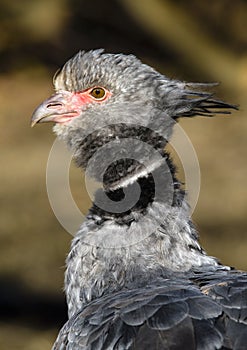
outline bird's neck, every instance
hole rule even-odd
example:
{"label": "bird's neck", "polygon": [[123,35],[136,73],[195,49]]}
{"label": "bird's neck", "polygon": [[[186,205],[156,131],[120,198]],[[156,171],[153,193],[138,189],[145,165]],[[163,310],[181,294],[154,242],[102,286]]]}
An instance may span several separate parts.
{"label": "bird's neck", "polygon": [[[89,169],[92,175],[97,176],[96,171],[104,169],[103,178],[103,189],[96,193],[94,202],[85,221],[73,241],[72,248],[67,260],[67,268],[65,284],[69,308],[70,316],[85,303],[104,294],[125,288],[129,288],[130,284],[137,280],[145,285],[159,276],[163,277],[172,272],[187,271],[194,266],[200,266],[204,264],[218,265],[213,259],[207,256],[198,243],[197,234],[190,220],[189,208],[184,198],[184,192],[175,175],[175,169],[168,155],[163,149],[166,141],[153,135],[142,133],[142,139],[146,139],[151,147],[151,156],[145,148],[135,149],[133,154],[139,157],[128,157],[124,152],[116,159],[107,166],[103,164],[106,159],[102,156],[101,161],[96,158],[92,161],[95,168]],[[114,132],[106,137],[91,138],[91,142],[83,142],[75,152],[77,164],[85,167],[97,151],[109,143],[109,138],[115,142]],[[132,131],[132,138],[136,147],[140,147],[140,134],[136,135],[133,130],[129,130],[128,137]],[[121,141],[118,136],[117,142],[122,149]],[[115,154],[109,149],[109,157]]]}
{"label": "bird's neck", "polygon": [[134,221],[138,221],[141,215],[145,215],[149,207],[155,202],[164,204],[168,206],[172,206],[181,207],[184,197],[184,193],[179,182],[175,176],[174,167],[171,162],[167,153],[160,149],[160,157],[156,164],[151,162],[147,166],[143,167],[140,163],[133,159],[119,159],[107,169],[104,175],[104,179],[103,188],[98,190],[95,194],[93,205],[89,212],[89,219],[95,219],[100,218],[100,222],[111,220],[119,225],[130,225]]}
{"label": "bird's neck", "polygon": [[164,150],[167,140],[156,132],[146,127],[127,124],[117,124],[115,125],[108,125],[93,132],[86,136],[82,137],[83,130],[69,133],[69,139],[67,141],[74,154],[74,158],[78,166],[83,168],[86,172],[86,174],[102,184],[102,188],[95,193],[95,199],[90,214],[101,217],[103,219],[112,219],[119,223],[127,223],[136,212],[144,212],[148,206],[154,201],[162,201],[170,205],[180,205],[183,200],[184,194],[180,184],[175,175],[175,168],[168,154]]}

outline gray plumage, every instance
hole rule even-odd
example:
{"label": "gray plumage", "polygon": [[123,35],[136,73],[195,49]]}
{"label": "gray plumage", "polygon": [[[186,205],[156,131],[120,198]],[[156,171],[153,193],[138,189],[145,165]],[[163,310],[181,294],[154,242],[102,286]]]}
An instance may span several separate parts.
{"label": "gray plumage", "polygon": [[[150,349],[233,349],[238,350],[247,348],[247,274],[223,265],[214,258],[207,255],[198,242],[198,234],[191,221],[186,196],[176,176],[174,167],[168,153],[164,149],[171,135],[173,127],[179,117],[210,116],[216,113],[226,113],[236,106],[214,99],[211,93],[202,90],[211,85],[186,83],[169,79],[139,61],[134,55],[106,54],[101,50],[80,52],[66,63],[54,78],[56,94],[39,106],[33,114],[32,123],[52,121],[56,123],[54,130],[67,144],[73,153],[77,165],[87,170],[91,177],[103,182],[103,189],[97,191],[93,205],[72,242],[71,249],[67,259],[67,268],[65,276],[65,289],[68,306],[69,319],[60,332],[53,350]],[[90,88],[101,87],[109,91],[109,96],[103,101],[90,100]],[[121,207],[123,200],[131,199],[138,186],[139,190],[137,200],[129,206]],[[88,99],[78,107],[78,96]],[[64,114],[69,120],[61,121]]]}

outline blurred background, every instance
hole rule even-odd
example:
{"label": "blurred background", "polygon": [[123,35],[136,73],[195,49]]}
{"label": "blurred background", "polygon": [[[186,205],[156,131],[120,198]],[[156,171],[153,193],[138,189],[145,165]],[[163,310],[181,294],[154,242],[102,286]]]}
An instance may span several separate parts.
{"label": "blurred background", "polygon": [[[106,1],[64,0],[26,0],[18,1],[0,0],[0,123],[1,161],[0,196],[1,200],[0,239],[0,349],[50,350],[60,326],[66,320],[66,309],[63,293],[64,260],[69,249],[71,237],[58,223],[50,207],[46,193],[45,174],[48,155],[55,138],[51,130],[51,125],[43,125],[30,130],[30,117],[35,107],[53,92],[52,76],[63,63],[80,49],[105,48],[107,52],[133,53],[169,77],[188,81],[213,82],[218,81],[222,84],[217,89],[218,97],[241,106],[239,111],[227,117],[182,119],[181,124],[192,141],[198,156],[201,168],[201,192],[194,215],[194,220],[199,229],[202,244],[209,254],[218,256],[223,263],[242,269],[247,269],[247,234],[246,230],[247,196],[246,182],[247,168],[246,159],[247,137],[247,2],[243,0],[218,0],[211,2],[204,0],[110,0]],[[71,167],[71,185],[74,196],[83,213],[90,207],[90,200],[83,190],[83,177],[78,169]]]}

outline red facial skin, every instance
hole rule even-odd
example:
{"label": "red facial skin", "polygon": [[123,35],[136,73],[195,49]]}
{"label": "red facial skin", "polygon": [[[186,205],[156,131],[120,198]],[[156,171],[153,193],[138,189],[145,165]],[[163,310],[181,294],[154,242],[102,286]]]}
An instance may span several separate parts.
{"label": "red facial skin", "polygon": [[[50,97],[37,107],[33,114],[31,122],[31,126],[33,126],[37,123],[42,122],[53,122],[62,124],[66,124],[70,122],[73,118],[79,116],[82,110],[86,108],[87,105],[94,103],[100,104],[107,100],[112,94],[111,92],[104,88],[100,87],[93,87],[80,92],[76,92],[60,91]],[[105,94],[102,98],[93,97],[92,92],[95,88],[99,88],[104,90]]]}

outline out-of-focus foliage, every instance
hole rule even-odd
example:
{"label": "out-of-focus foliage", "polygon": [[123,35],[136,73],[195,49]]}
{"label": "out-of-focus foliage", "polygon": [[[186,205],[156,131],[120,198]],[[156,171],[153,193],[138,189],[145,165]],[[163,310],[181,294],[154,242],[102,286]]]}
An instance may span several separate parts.
{"label": "out-of-focus foliage", "polygon": [[[13,1],[1,0],[0,5],[0,101],[1,185],[0,189],[1,207],[0,234],[0,349],[46,350],[50,348],[59,327],[66,317],[66,309],[63,302],[62,285],[64,269],[64,261],[71,237],[61,228],[49,206],[45,185],[45,174],[47,158],[54,139],[50,125],[43,125],[31,130],[29,124],[31,114],[36,105],[52,93],[52,76],[60,65],[78,50],[104,47],[106,51],[131,53],[135,54],[170,77],[191,81],[220,81],[222,85],[217,90],[220,97],[240,105],[240,111],[229,117],[183,119],[181,123],[194,145],[201,165],[202,179],[201,193],[194,217],[200,231],[203,245],[210,254],[218,256],[224,263],[247,269],[246,251],[247,245],[246,223],[247,201],[246,177],[247,121],[247,30],[247,3],[243,0],[218,0],[211,2],[204,0],[111,0],[107,1],[65,0],[33,0]],[[73,195],[84,214],[91,203],[85,191],[79,170],[71,167],[71,183]]]}

